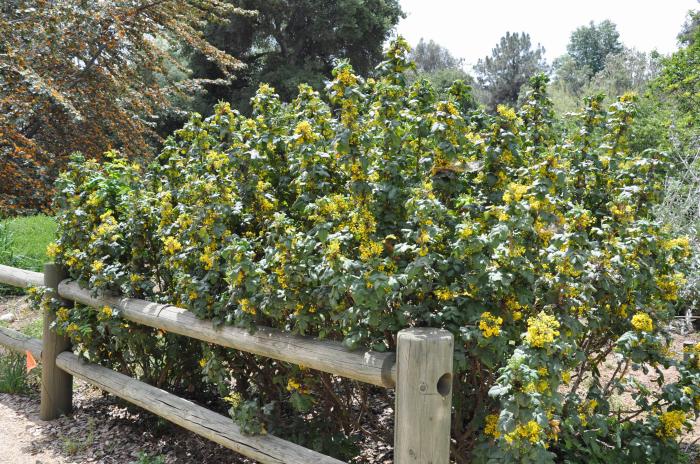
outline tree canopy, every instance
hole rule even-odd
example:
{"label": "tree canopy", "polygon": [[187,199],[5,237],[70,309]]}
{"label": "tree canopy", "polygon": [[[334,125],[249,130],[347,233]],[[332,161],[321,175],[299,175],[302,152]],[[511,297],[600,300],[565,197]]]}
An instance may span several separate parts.
{"label": "tree canopy", "polygon": [[579,67],[587,69],[589,76],[594,75],[603,69],[605,65],[605,60],[608,55],[620,53],[623,51],[623,46],[620,40],[616,25],[608,19],[596,24],[592,20],[588,26],[582,26],[576,29],[571,35],[567,50],[568,53]]}
{"label": "tree canopy", "polygon": [[163,70],[169,60],[171,47],[184,44],[198,50],[214,63],[224,76],[230,76],[243,65],[240,61],[210,44],[200,32],[202,22],[216,22],[221,15],[252,14],[220,0],[153,1],[139,0],[90,2],[27,0],[9,0],[0,5],[0,96],[0,155],[4,164],[0,174],[0,206],[11,210],[40,209],[46,205],[52,177],[70,153],[78,150],[90,156],[97,156],[111,147],[118,148],[127,156],[141,156],[151,152],[158,137],[154,131],[152,115],[168,109],[168,94],[190,89],[198,83],[191,81],[173,82]]}
{"label": "tree canopy", "polygon": [[486,105],[493,109],[499,104],[516,105],[521,87],[535,74],[545,70],[547,66],[544,57],[544,48],[539,44],[533,50],[529,33],[513,33],[507,32],[493,50],[491,55],[479,60],[475,68],[477,81],[486,94]]}
{"label": "tree canopy", "polygon": [[[230,54],[239,57],[247,66],[246,71],[230,84],[208,86],[209,92],[196,109],[208,113],[217,101],[223,99],[244,110],[249,110],[249,101],[260,83],[268,83],[276,88],[281,97],[287,100],[296,95],[299,83],[307,83],[318,89],[329,76],[336,60],[341,57],[348,60],[359,73],[366,75],[381,61],[383,45],[403,14],[397,0],[352,0],[330,1],[308,0],[242,0],[237,4],[244,8],[258,11],[256,16],[233,15],[227,23],[212,25],[206,34],[210,41]],[[196,76],[209,78],[220,77],[221,72],[200,54],[196,54],[191,62]]]}
{"label": "tree canopy", "polygon": [[463,59],[457,58],[452,55],[448,49],[431,40],[427,43],[422,37],[411,53],[411,58],[415,63],[417,71],[428,72],[432,72],[445,69],[456,69],[462,67]]}

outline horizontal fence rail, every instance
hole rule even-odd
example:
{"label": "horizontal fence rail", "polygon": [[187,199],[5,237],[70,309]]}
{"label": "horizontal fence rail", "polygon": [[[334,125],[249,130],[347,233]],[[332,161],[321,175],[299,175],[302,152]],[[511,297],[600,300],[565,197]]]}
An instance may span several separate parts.
{"label": "horizontal fence rail", "polygon": [[42,344],[41,340],[31,338],[19,332],[9,329],[0,327],[0,344],[20,353],[24,353],[29,351],[36,360],[40,360],[42,352]]}
{"label": "horizontal fence rail", "polygon": [[[70,352],[63,352],[56,358],[56,365],[64,371],[155,414],[237,452],[263,463],[278,464],[288,463],[293,464],[343,464],[340,461],[270,435],[250,436],[243,435],[238,426],[228,417],[216,413],[189,401],[104,367],[90,363]],[[10,329],[0,328],[0,343],[20,353],[30,351],[37,360],[41,358],[42,342]]]}
{"label": "horizontal fence rail", "polygon": [[75,281],[62,281],[57,288],[60,297],[96,308],[107,306],[119,310],[122,317],[130,321],[223,346],[299,365],[367,383],[390,388],[394,387],[396,377],[395,354],[389,353],[351,351],[340,343],[293,335],[271,328],[259,327],[252,333],[247,329],[229,326],[214,328],[211,321],[198,319],[195,315],[185,309],[170,305],[153,303],[143,300],[102,295],[94,298],[90,291],[81,287]]}
{"label": "horizontal fence rail", "polygon": [[[215,328],[211,321],[201,320],[185,309],[138,299],[107,295],[95,295],[74,281],[66,279],[65,270],[53,264],[46,264],[44,274],[0,265],[0,283],[19,287],[46,286],[54,297],[69,305],[75,302],[97,308],[108,306],[118,310],[123,319],[192,338],[387,388],[396,388],[394,444],[394,463],[399,464],[445,464],[449,463],[450,419],[452,388],[453,337],[448,331],[431,328],[408,328],[397,333],[397,353],[351,351],[340,343],[295,335],[266,327],[259,327],[252,333],[246,329],[228,326]],[[10,329],[0,328],[0,344],[21,353],[29,352],[42,362],[42,396],[40,418],[50,420],[71,411],[73,375],[232,450],[265,464],[343,464],[340,461],[271,435],[248,436],[229,418],[160,389],[88,361],[72,353],[69,340],[51,329],[56,316],[50,308],[44,312],[44,340],[36,340]]]}
{"label": "horizontal fence rail", "polygon": [[25,270],[3,265],[0,265],[0,284],[4,284],[12,286],[24,288],[35,287],[44,285],[44,277],[43,273],[36,272]]}

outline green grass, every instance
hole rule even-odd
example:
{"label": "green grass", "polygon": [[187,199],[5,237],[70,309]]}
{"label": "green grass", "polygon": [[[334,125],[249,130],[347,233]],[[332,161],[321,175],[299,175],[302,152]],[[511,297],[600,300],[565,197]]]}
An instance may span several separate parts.
{"label": "green grass", "polygon": [[[48,260],[46,253],[47,245],[55,239],[57,224],[53,218],[45,215],[37,215],[5,219],[0,219],[0,264],[36,271],[42,271],[43,266]],[[0,285],[0,294],[21,294],[22,290],[6,286]]]}
{"label": "green grass", "polygon": [[28,378],[26,371],[26,360],[21,354],[7,352],[5,355],[0,354],[0,393],[21,394],[26,394],[30,389]]}
{"label": "green grass", "polygon": [[12,218],[0,221],[0,264],[11,265],[22,268],[40,271],[43,265],[47,261],[46,250],[47,245],[55,239],[57,226],[55,220],[51,217],[43,215]]}

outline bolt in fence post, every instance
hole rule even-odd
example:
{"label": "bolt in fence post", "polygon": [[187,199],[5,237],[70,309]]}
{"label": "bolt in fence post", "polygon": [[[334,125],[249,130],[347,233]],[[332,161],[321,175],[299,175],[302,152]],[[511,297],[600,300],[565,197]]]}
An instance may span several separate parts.
{"label": "bolt in fence post", "polygon": [[[40,420],[51,420],[72,412],[72,376],[63,371],[56,366],[56,357],[62,352],[70,349],[71,345],[67,337],[58,335],[51,327],[56,319],[56,315],[52,308],[46,308],[44,314],[42,360],[42,382],[40,416]],[[49,263],[44,265],[44,285],[50,289],[52,298],[58,298],[58,284],[68,276],[65,269],[53,263]],[[61,299],[63,305],[69,307],[73,303]]]}
{"label": "bolt in fence post", "polygon": [[397,372],[395,410],[394,464],[448,464],[450,451],[450,432],[454,337],[448,330],[430,328],[408,328],[400,331],[397,336]]}

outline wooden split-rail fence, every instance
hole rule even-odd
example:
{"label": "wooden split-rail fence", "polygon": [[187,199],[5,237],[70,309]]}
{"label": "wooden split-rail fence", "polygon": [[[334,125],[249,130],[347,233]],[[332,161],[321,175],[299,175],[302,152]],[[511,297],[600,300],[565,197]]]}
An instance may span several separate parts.
{"label": "wooden split-rail fence", "polygon": [[[396,353],[352,351],[339,343],[294,335],[270,328],[260,327],[254,332],[231,326],[215,328],[211,321],[197,319],[193,314],[182,308],[135,299],[104,295],[96,296],[70,279],[62,268],[54,264],[46,264],[44,274],[0,265],[0,283],[24,288],[44,286],[67,305],[75,302],[97,308],[108,306],[118,309],[122,317],[130,321],[222,346],[299,365],[382,387],[395,389],[394,462],[398,464],[447,464],[449,460],[453,343],[453,334],[441,329],[411,328],[398,332]],[[72,352],[69,340],[51,329],[56,317],[52,310],[45,310],[43,340],[33,339],[11,329],[0,328],[0,345],[22,353],[29,352],[42,363],[40,418],[49,421],[72,411],[72,378],[76,377],[260,463],[317,464],[338,464],[342,462],[272,435],[246,436],[231,419],[160,389],[88,361]]]}

